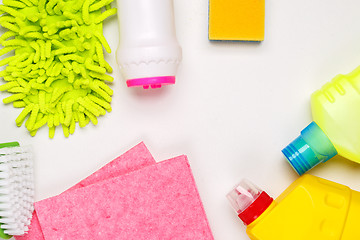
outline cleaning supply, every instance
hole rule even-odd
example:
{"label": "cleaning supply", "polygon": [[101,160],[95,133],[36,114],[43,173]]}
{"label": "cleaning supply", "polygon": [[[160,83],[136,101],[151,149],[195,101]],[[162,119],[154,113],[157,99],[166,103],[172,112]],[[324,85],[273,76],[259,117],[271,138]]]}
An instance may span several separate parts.
{"label": "cleaning supply", "polygon": [[240,218],[247,227],[247,235],[253,240],[347,240],[351,240],[360,239],[360,233],[358,225],[358,218],[360,211],[360,192],[355,191],[346,186],[342,185],[320,178],[311,175],[305,174],[288,187],[277,199],[273,200],[268,194],[252,184],[247,182],[243,182],[227,195],[228,199]]}
{"label": "cleaning supply", "polygon": [[323,86],[321,90],[317,91],[312,95],[311,100],[312,112],[314,121],[306,128],[302,131],[300,136],[282,150],[288,161],[298,174],[301,175],[318,164],[326,161],[338,154],[346,158],[355,162],[360,163],[360,127],[359,123],[360,119],[360,66],[352,72],[346,75],[338,75],[330,82]]}
{"label": "cleaning supply", "polygon": [[21,236],[15,236],[15,240],[68,239],[122,239],[126,240],[131,239],[143,240],[154,239],[214,239],[188,162],[186,156],[181,156],[157,163],[143,142],[128,151],[61,194],[35,203],[36,210],[28,234]]}
{"label": "cleaning supply", "polygon": [[28,229],[34,208],[34,190],[33,167],[33,163],[29,149],[22,147],[16,142],[0,144],[0,238],[5,239],[11,238],[11,235],[23,235]]}
{"label": "cleaning supply", "polygon": [[[122,155],[110,162],[100,169],[78,183],[72,187],[66,190],[63,194],[70,191],[88,186],[96,183],[132,172],[151,165],[155,164],[156,162],[147,148],[144,143],[140,143]],[[29,230],[27,234],[20,236],[13,236],[17,240],[45,240],[38,217],[36,211],[34,211],[33,216]]]}
{"label": "cleaning supply", "polygon": [[49,128],[49,137],[53,139],[56,126],[61,125],[66,137],[74,132],[77,121],[82,128],[90,122],[97,125],[97,117],[111,111],[110,103],[113,92],[106,83],[114,80],[105,72],[112,72],[110,65],[104,60],[103,47],[110,53],[110,48],[102,33],[102,22],[108,17],[116,13],[116,9],[110,7],[112,0],[49,0],[23,0],[19,1],[5,0],[0,7],[0,25],[9,30],[0,37],[0,44],[4,46],[0,51],[0,55],[10,53],[7,58],[0,61],[0,66],[7,65],[0,75],[7,83],[0,87],[0,91],[6,91],[13,94],[2,101],[6,104],[13,103],[14,108],[24,108],[16,120],[17,126],[21,126],[26,119],[26,127],[33,137],[39,128],[46,124]]}
{"label": "cleaning supply", "polygon": [[181,49],[176,38],[174,18],[173,0],[117,0],[119,12],[118,16],[120,35],[119,46],[117,52],[117,61],[128,87],[143,86],[144,89],[150,88],[159,88],[163,85],[174,84],[178,66],[181,61],[182,55]]}
{"label": "cleaning supply", "polygon": [[209,40],[257,41],[263,41],[265,33],[265,0],[209,0]]}
{"label": "cleaning supply", "polygon": [[111,177],[84,187],[70,190],[56,196],[35,203],[35,208],[45,239],[73,239],[80,240],[97,239],[138,240],[161,239],[214,240],[211,230],[186,156],[182,155],[178,157],[157,163],[126,174]]}

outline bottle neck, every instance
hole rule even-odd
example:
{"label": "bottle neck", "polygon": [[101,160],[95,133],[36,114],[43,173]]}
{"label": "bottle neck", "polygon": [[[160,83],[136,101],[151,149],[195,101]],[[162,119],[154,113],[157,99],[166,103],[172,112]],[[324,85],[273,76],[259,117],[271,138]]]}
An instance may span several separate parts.
{"label": "bottle neck", "polygon": [[248,225],[255,221],[263,212],[267,210],[268,207],[272,204],[273,200],[265,191],[263,191],[250,206],[240,213],[238,216],[243,222],[246,225]]}
{"label": "bottle neck", "polygon": [[318,164],[326,161],[335,156],[337,152],[334,146],[330,140],[319,126],[314,122],[313,122],[302,131],[301,130],[301,135],[292,142],[285,148],[282,151],[291,165],[300,176]]}

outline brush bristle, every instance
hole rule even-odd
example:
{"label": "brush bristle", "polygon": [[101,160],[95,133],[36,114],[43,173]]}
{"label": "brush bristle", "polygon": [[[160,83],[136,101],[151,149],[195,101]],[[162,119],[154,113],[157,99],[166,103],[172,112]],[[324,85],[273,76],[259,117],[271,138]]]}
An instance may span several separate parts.
{"label": "brush bristle", "polygon": [[22,235],[27,232],[31,219],[34,208],[34,190],[33,167],[32,158],[28,148],[19,147],[0,148],[0,225],[6,234],[11,235]]}

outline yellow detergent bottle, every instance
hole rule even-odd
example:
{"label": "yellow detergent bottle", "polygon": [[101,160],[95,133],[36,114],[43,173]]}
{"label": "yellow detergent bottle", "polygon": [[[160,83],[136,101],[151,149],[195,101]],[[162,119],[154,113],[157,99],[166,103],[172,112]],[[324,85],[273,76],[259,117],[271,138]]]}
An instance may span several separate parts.
{"label": "yellow detergent bottle", "polygon": [[359,217],[360,215],[360,192],[355,191],[346,186],[342,185],[320,178],[311,175],[305,174],[288,187],[278,198],[274,200],[261,190],[254,185],[247,181],[243,181],[227,195],[228,199],[240,218],[247,227],[247,233],[251,240],[356,240],[360,239]]}
{"label": "yellow detergent bottle", "polygon": [[313,122],[301,132],[301,135],[285,148],[282,151],[296,172],[301,175],[319,163],[326,161],[338,154],[346,158],[355,162],[360,163],[360,66],[352,72],[346,75],[338,75],[330,82],[324,85],[322,89],[317,91],[312,95],[311,102],[313,118]]}

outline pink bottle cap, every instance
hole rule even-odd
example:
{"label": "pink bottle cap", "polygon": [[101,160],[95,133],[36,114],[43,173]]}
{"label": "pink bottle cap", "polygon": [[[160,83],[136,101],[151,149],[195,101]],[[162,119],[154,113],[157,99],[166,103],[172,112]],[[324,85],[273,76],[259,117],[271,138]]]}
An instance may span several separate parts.
{"label": "pink bottle cap", "polygon": [[159,76],[159,77],[139,78],[135,79],[131,79],[127,80],[127,86],[130,87],[136,87],[141,86],[145,89],[148,89],[149,87],[154,88],[160,88],[164,85],[176,84],[175,83],[175,76]]}

